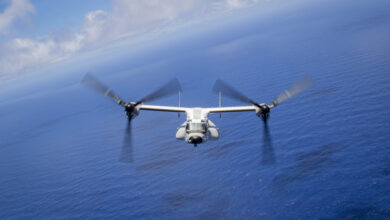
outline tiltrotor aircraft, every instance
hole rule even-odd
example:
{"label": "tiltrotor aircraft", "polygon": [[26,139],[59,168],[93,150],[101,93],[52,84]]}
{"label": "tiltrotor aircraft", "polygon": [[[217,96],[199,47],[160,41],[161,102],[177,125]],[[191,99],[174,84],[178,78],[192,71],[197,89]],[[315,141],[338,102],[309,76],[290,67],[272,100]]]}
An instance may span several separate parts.
{"label": "tiltrotor aircraft", "polygon": [[[217,126],[207,117],[211,113],[239,112],[246,111],[252,111],[266,123],[269,117],[271,109],[299,93],[315,85],[310,76],[303,77],[269,104],[256,102],[239,92],[222,80],[218,79],[213,87],[213,91],[219,94],[219,107],[180,107],[180,101],[181,87],[177,79],[175,78],[168,82],[158,89],[141,99],[135,102],[126,102],[120,98],[112,91],[91,74],[86,74],[82,81],[84,85],[93,89],[112,99],[118,104],[123,106],[128,120],[127,132],[131,133],[131,120],[138,116],[141,110],[174,112],[181,113],[185,113],[187,117],[185,122],[181,124],[176,133],[176,138],[181,139],[196,146],[209,140],[214,140],[219,138],[219,132]],[[178,106],[171,106],[149,105],[144,103],[177,93],[179,94],[179,102]],[[246,106],[241,106],[221,107],[221,94],[225,95],[231,98],[251,104]],[[130,139],[130,134],[126,134],[128,135]]]}

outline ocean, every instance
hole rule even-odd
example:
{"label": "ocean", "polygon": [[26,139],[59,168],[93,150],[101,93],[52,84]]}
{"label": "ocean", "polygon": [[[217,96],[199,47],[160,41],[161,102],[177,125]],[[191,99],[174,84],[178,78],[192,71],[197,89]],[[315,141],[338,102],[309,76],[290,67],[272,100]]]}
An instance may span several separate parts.
{"label": "ocean", "polygon": [[[390,219],[390,205],[390,3],[384,0],[366,1],[347,1],[296,1],[295,5],[280,0],[278,4],[266,3],[254,8],[215,17],[209,21],[179,28],[172,32],[162,34],[162,38],[136,44],[119,44],[90,56],[52,66],[37,78],[29,76],[30,81],[22,80],[13,82],[0,94],[0,219]],[[184,114],[144,111],[132,123],[133,163],[123,163],[119,161],[127,123],[123,109],[110,100],[80,85],[80,81],[86,72],[91,72],[127,101],[135,101],[152,91],[173,77],[177,77],[183,88],[181,106],[202,107],[218,106],[218,96],[212,92],[213,83],[220,77],[255,101],[269,103],[302,76],[311,75],[317,86],[272,109],[267,129],[253,112],[217,114],[208,117],[219,127],[220,139],[195,146],[175,139],[176,130],[185,119]],[[170,96],[147,104],[177,106],[177,96]],[[222,95],[222,106],[246,105]]]}

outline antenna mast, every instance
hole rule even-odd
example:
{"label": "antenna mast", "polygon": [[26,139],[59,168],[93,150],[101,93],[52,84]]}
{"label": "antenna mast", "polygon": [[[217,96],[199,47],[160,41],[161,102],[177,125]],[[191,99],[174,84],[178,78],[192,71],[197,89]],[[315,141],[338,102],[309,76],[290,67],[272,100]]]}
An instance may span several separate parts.
{"label": "antenna mast", "polygon": [[[221,107],[221,91],[219,91],[219,107]],[[221,113],[219,113],[220,119],[221,117]]]}
{"label": "antenna mast", "polygon": [[[179,89],[178,94],[178,106],[180,109],[181,103],[181,93]],[[178,118],[180,118],[180,112],[178,112]]]}

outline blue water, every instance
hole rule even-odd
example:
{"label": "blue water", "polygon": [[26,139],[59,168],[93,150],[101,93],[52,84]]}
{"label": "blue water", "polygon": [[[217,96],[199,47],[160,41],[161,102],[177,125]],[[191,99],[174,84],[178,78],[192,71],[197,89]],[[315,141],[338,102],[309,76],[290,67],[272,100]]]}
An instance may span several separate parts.
{"label": "blue water", "polygon": [[[52,67],[57,72],[19,88],[17,81],[0,95],[0,219],[7,219],[129,219],[338,219],[390,219],[390,110],[390,2],[382,0],[370,1],[327,1],[268,4],[236,14],[216,18],[205,27],[203,23],[192,28],[179,30],[150,45],[138,45],[137,53],[123,46],[104,51],[89,63],[77,65],[60,65]],[[80,81],[86,71],[92,71],[126,100],[136,100],[159,86],[173,76],[178,78],[183,87],[182,106],[216,106],[219,98],[210,91],[218,76],[258,102],[270,102],[302,75],[311,74],[317,86],[272,110],[268,136],[260,119],[253,113],[225,113],[220,120],[219,115],[210,115],[210,119],[219,127],[221,136],[218,141],[201,144],[197,148],[175,139],[176,128],[184,121],[184,114],[179,119],[175,113],[142,112],[133,123],[134,162],[130,164],[118,162],[126,126],[123,110],[113,102],[79,85]],[[177,105],[177,97],[173,96],[156,101],[150,104]],[[225,106],[243,104],[223,97],[222,102]]]}

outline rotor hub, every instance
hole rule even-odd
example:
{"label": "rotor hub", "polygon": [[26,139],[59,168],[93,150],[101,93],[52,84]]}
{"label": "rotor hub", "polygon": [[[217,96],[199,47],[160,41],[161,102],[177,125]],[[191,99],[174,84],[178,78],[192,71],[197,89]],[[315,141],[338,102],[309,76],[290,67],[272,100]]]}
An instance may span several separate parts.
{"label": "rotor hub", "polygon": [[134,103],[127,103],[125,107],[125,111],[127,116],[130,120],[134,119],[138,114],[138,109],[136,108],[136,104]]}
{"label": "rotor hub", "polygon": [[258,105],[259,109],[258,113],[257,111],[257,116],[260,117],[265,123],[268,120],[270,112],[270,108],[266,105],[264,104],[260,104],[262,105]]}

